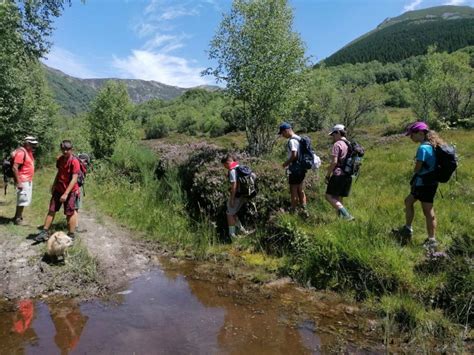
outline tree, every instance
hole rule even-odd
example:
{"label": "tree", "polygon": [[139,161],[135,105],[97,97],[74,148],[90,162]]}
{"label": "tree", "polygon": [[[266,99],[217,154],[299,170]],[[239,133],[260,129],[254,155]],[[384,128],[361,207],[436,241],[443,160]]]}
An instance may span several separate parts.
{"label": "tree", "polygon": [[337,99],[335,104],[336,112],[341,119],[341,123],[345,125],[346,129],[350,132],[363,120],[366,115],[374,111],[383,104],[384,98],[380,91],[382,91],[379,85],[373,85],[366,87],[357,87],[353,85],[344,85],[338,89]]}
{"label": "tree", "polygon": [[[7,152],[15,148],[25,135],[35,135],[41,140],[40,151],[47,149],[52,140],[50,129],[56,109],[47,85],[41,65],[36,57],[39,53],[31,50],[23,35],[23,28],[30,22],[40,21],[34,16],[35,12],[28,12],[28,17],[24,18],[19,7],[12,2],[7,2],[0,5],[0,151]],[[37,37],[38,43],[42,41],[42,36],[40,31]],[[34,28],[34,24],[31,24],[30,28]]]}
{"label": "tree", "polygon": [[91,111],[88,116],[88,120],[90,127],[90,143],[95,157],[100,158],[109,157],[113,154],[115,145],[118,138],[123,135],[125,124],[130,120],[131,106],[131,102],[126,87],[123,83],[118,83],[110,80],[101,90],[95,100],[93,101]]}
{"label": "tree", "polygon": [[336,92],[335,83],[332,79],[332,72],[323,66],[309,73],[309,77],[306,81],[305,90],[305,97],[299,104],[294,115],[295,116],[295,120],[299,127],[303,128],[308,131],[316,131],[322,129],[329,120],[332,114],[334,107],[335,96]]}
{"label": "tree", "polygon": [[214,75],[218,81],[226,81],[227,93],[237,100],[243,103],[243,117],[250,154],[260,155],[271,151],[274,142],[275,130],[278,121],[291,113],[297,98],[301,94],[300,79],[306,63],[303,44],[298,34],[292,31],[293,14],[286,0],[234,0],[231,11],[224,17],[216,34],[211,42],[209,56],[211,60],[217,60],[217,65],[214,69],[210,68],[204,73]]}
{"label": "tree", "polygon": [[428,55],[424,57],[418,69],[412,82],[412,87],[414,94],[413,110],[419,119],[429,121],[433,126],[437,128],[461,126],[469,127],[473,126],[474,109],[474,70],[470,64],[470,57],[468,53],[458,52],[452,54],[442,53],[435,53],[434,49],[430,49]]}

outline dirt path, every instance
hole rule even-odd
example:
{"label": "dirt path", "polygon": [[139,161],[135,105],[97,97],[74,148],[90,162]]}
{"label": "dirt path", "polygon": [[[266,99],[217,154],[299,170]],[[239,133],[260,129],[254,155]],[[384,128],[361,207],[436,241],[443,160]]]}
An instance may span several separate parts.
{"label": "dirt path", "polygon": [[[50,263],[45,256],[46,244],[37,244],[32,240],[32,236],[39,231],[33,226],[14,226],[7,217],[13,206],[11,201],[5,201],[0,204],[0,297],[6,299],[41,297],[48,297],[52,295],[72,296],[84,299],[107,294],[125,287],[127,282],[153,267],[157,262],[157,258],[151,254],[146,243],[136,240],[130,232],[114,224],[111,220],[92,211],[82,211],[80,217],[81,228],[85,231],[78,234],[78,240],[71,249],[65,264],[61,263],[56,264]],[[64,223],[58,222],[57,229],[65,229]]]}
{"label": "dirt path", "polygon": [[80,220],[81,225],[79,229],[84,228],[84,232],[79,233],[80,238],[90,254],[97,259],[100,270],[104,274],[107,287],[112,290],[122,287],[124,283],[148,270],[157,262],[157,258],[150,251],[145,242],[137,240],[129,231],[116,225],[112,220],[106,217],[100,217],[100,223],[96,217],[97,214],[88,211],[81,213]]}

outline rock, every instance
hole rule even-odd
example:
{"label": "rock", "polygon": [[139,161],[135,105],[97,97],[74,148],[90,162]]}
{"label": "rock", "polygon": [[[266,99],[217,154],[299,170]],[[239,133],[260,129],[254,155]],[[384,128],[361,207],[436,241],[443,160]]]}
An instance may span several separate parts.
{"label": "rock", "polygon": [[285,277],[274,281],[272,281],[264,285],[265,288],[274,289],[278,289],[286,286],[292,283],[292,279],[289,277]]}

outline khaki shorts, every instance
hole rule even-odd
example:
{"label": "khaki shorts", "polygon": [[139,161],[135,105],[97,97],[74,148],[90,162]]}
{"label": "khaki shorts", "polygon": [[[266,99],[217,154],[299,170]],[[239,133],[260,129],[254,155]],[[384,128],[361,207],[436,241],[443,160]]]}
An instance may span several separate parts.
{"label": "khaki shorts", "polygon": [[228,199],[227,204],[227,209],[226,214],[229,215],[236,215],[244,204],[247,202],[247,199],[243,197],[235,197],[234,200],[234,206],[232,207],[230,206],[230,202]]}
{"label": "khaki shorts", "polygon": [[19,184],[23,187],[22,188],[21,190],[17,188],[16,190],[17,200],[17,206],[22,207],[30,206],[30,205],[32,201],[32,186],[33,186],[32,182],[24,182]]}

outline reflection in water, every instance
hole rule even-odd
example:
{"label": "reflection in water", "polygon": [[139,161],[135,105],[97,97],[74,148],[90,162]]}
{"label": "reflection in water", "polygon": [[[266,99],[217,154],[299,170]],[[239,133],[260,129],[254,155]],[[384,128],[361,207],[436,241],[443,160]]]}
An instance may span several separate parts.
{"label": "reflection in water", "polygon": [[56,332],[54,339],[55,343],[61,351],[61,354],[68,354],[72,349],[76,348],[85,325],[87,323],[88,317],[81,314],[78,304],[73,300],[65,300],[59,303],[51,304],[49,307],[50,313]]}
{"label": "reflection in water", "polygon": [[34,303],[30,300],[19,300],[12,306],[6,306],[0,307],[0,354],[14,353],[21,352],[26,344],[35,342],[37,338],[35,331],[30,327],[34,317]]}
{"label": "reflection in water", "polygon": [[130,293],[118,295],[113,303],[92,302],[79,305],[73,300],[64,300],[54,303],[19,301],[14,309],[0,309],[0,354],[25,353],[40,354],[67,353],[116,354],[142,353],[147,354],[191,353],[270,354],[286,353],[295,354],[318,352],[335,341],[333,337],[322,334],[315,335],[316,323],[309,322],[296,323],[289,320],[295,316],[281,311],[282,300],[262,297],[246,297],[241,286],[229,285],[228,280],[222,279],[218,282],[209,282],[197,280],[189,280],[182,274],[172,271],[155,270],[130,283]]}

